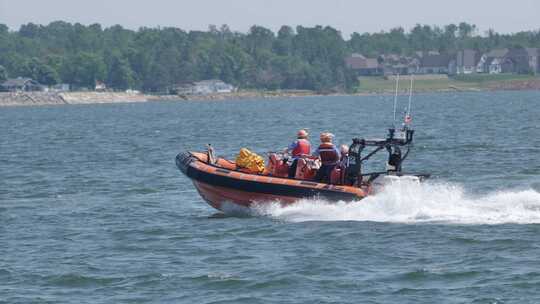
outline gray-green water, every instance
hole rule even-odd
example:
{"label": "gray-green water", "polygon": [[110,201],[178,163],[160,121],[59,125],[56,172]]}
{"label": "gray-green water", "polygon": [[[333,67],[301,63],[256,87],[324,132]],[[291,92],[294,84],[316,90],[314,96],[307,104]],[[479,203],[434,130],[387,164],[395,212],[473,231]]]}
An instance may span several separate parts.
{"label": "gray-green water", "polygon": [[189,181],[174,167],[174,156],[181,151],[202,149],[206,143],[212,143],[220,155],[232,156],[243,146],[260,153],[287,146],[299,127],[310,127],[312,135],[329,129],[341,144],[356,136],[384,136],[392,110],[392,96],[326,97],[283,100],[159,103],[11,108],[0,108],[0,303],[459,303],[540,303],[540,92],[496,92],[490,93],[426,94],[415,97],[412,111],[417,132],[415,149],[404,168],[433,173],[434,179],[426,185],[397,185],[374,197],[350,204],[305,200],[289,208],[269,207],[247,217],[220,216],[203,202]]}

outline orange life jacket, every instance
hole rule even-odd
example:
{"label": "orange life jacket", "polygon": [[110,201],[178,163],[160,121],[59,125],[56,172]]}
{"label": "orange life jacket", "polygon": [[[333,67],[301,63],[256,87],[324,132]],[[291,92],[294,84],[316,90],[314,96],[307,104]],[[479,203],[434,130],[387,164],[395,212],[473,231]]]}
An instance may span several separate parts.
{"label": "orange life jacket", "polygon": [[299,139],[298,138],[296,147],[293,149],[292,154],[293,157],[296,157],[304,155],[310,155],[310,143],[308,140],[304,139]]}

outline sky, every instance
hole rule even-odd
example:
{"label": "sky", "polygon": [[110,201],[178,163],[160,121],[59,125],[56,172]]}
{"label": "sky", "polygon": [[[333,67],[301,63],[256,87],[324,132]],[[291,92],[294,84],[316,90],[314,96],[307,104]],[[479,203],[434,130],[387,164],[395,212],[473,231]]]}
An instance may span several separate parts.
{"label": "sky", "polygon": [[173,26],[186,30],[207,30],[210,24],[218,25],[227,24],[234,31],[247,32],[252,25],[260,25],[277,31],[281,25],[301,26],[328,25],[340,30],[346,39],[352,32],[378,32],[400,26],[408,30],[416,24],[443,25],[465,21],[477,25],[480,34],[491,28],[502,33],[511,33],[526,30],[540,30],[540,0],[407,0],[226,0],[50,0],[0,0],[0,23],[6,24],[14,31],[27,22],[45,24],[58,20],[86,24],[99,23],[105,26],[119,24],[127,28],[134,29],[141,27]]}

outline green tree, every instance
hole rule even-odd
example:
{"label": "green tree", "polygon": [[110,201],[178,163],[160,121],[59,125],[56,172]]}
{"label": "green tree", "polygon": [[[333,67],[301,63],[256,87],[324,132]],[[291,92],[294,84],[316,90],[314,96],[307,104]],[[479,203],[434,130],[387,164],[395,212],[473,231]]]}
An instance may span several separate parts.
{"label": "green tree", "polygon": [[135,31],[118,26],[104,27],[98,24],[86,25],[55,20],[46,26],[30,23],[21,26],[18,30],[10,31],[6,25],[0,24],[0,64],[11,77],[31,77],[43,83],[52,84],[60,80],[72,84],[76,87],[93,87],[96,80],[105,81],[111,87],[119,89],[136,88],[152,91],[165,91],[178,83],[217,78],[244,88],[279,89],[312,89],[322,91],[353,90],[357,83],[354,74],[345,67],[344,57],[354,52],[373,58],[383,54],[393,53],[412,56],[417,51],[438,50],[442,53],[452,54],[461,49],[473,48],[483,52],[491,49],[519,45],[525,47],[540,47],[540,31],[526,31],[510,34],[499,34],[492,30],[481,36],[477,34],[476,26],[468,23],[450,24],[441,27],[419,24],[408,30],[399,27],[375,33],[354,33],[345,41],[340,32],[332,27],[296,27],[282,26],[277,33],[260,26],[253,26],[248,33],[232,32],[228,26],[211,26],[208,31],[193,31],[187,32],[177,28],[141,28]]}
{"label": "green tree", "polygon": [[8,78],[7,70],[4,67],[0,65],[0,83],[1,83],[7,80]]}
{"label": "green tree", "polygon": [[57,72],[53,68],[42,62],[37,58],[33,58],[28,64],[29,74],[24,76],[29,77],[37,81],[42,84],[47,85],[53,85],[59,83],[59,76]]}
{"label": "green tree", "polygon": [[39,35],[41,30],[41,26],[37,25],[33,23],[29,23],[27,24],[22,24],[19,30],[19,34],[23,37],[30,38],[37,38]]}
{"label": "green tree", "polygon": [[108,86],[117,89],[125,90],[133,87],[135,82],[134,78],[134,74],[131,68],[127,59],[122,57],[118,55],[114,55],[111,64],[109,65],[109,69],[107,83]]}
{"label": "green tree", "polygon": [[106,74],[106,68],[101,56],[93,53],[81,52],[71,56],[63,63],[62,70],[62,82],[69,83],[80,87],[93,88],[95,85],[96,81],[104,81]]}
{"label": "green tree", "polygon": [[476,27],[475,25],[471,25],[465,22],[461,22],[458,27],[459,36],[462,40],[463,39],[470,37],[473,33],[475,31]]}
{"label": "green tree", "polygon": [[7,70],[9,75],[12,77],[32,77],[32,72],[29,64],[29,60],[23,56],[16,53],[11,53],[6,55],[6,58],[2,62],[4,66]]}
{"label": "green tree", "polygon": [[257,50],[262,49],[267,49],[265,50],[271,49],[273,42],[275,37],[273,32],[266,28],[259,26],[252,26],[246,38],[246,42],[249,53],[255,54]]}
{"label": "green tree", "polygon": [[289,26],[282,26],[278,32],[277,38],[274,43],[273,49],[278,56],[291,56],[293,48],[294,30]]}
{"label": "green tree", "polygon": [[435,42],[433,43],[434,34],[431,27],[428,25],[423,25],[417,24],[411,31],[410,36],[410,40],[411,46],[414,50],[419,51],[429,51],[434,49]]}

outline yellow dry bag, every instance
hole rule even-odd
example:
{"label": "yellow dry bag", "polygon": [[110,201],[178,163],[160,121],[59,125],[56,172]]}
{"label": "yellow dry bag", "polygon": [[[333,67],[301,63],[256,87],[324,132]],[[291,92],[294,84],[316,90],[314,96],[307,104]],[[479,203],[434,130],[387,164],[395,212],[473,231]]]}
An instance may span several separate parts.
{"label": "yellow dry bag", "polygon": [[246,168],[251,172],[260,174],[264,172],[265,167],[265,163],[263,158],[255,153],[252,152],[246,148],[242,148],[239,153],[236,159],[236,165],[241,168]]}

